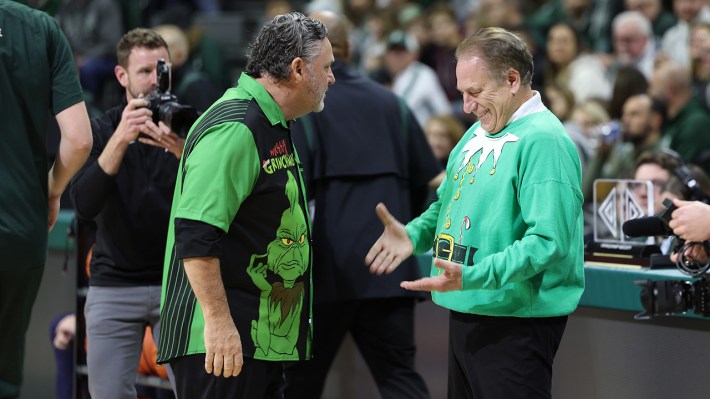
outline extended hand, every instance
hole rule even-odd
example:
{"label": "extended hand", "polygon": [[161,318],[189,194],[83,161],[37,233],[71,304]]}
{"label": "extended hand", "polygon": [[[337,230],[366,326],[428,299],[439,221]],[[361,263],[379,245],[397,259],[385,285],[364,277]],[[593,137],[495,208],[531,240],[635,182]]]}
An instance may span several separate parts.
{"label": "extended hand", "polygon": [[462,290],[462,267],[460,264],[443,259],[435,258],[433,263],[436,268],[440,269],[440,273],[435,277],[427,277],[412,281],[404,281],[399,285],[405,289],[415,291],[433,291],[444,292],[458,290]]}
{"label": "extended hand", "polygon": [[236,376],[240,374],[243,363],[243,356],[240,336],[230,315],[225,316],[215,320],[205,319],[204,339],[206,348],[205,361],[205,369],[208,374],[213,374],[218,377],[223,374],[226,377]]}
{"label": "extended hand", "polygon": [[365,264],[370,266],[370,272],[379,275],[386,273],[390,273],[395,270],[397,266],[411,255],[413,251],[413,244],[406,231],[403,224],[396,220],[388,211],[386,207],[383,203],[379,203],[376,208],[376,212],[384,227],[384,232],[371,248],[368,253],[365,259]]}

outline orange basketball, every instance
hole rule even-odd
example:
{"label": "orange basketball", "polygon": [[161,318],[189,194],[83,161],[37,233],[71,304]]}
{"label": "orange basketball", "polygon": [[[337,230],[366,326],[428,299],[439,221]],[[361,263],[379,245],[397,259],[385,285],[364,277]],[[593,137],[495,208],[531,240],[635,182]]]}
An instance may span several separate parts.
{"label": "orange basketball", "polygon": [[[157,364],[157,348],[154,342],[152,334],[152,329],[149,325],[146,329],[143,342],[143,348],[141,356],[141,364],[145,363],[149,370],[149,373],[143,373],[141,374],[156,375],[166,379],[167,379],[167,372],[164,366]],[[139,364],[139,373],[141,370]]]}

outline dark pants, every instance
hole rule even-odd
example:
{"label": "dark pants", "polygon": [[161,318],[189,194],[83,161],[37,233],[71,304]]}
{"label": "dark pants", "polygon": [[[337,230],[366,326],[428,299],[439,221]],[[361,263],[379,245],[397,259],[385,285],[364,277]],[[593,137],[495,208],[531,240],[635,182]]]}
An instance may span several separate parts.
{"label": "dark pants", "polygon": [[493,317],[467,314],[451,311],[450,316],[449,345],[449,366],[448,399],[550,399],[551,395],[552,364],[566,326],[567,316],[544,318]]}
{"label": "dark pants", "polygon": [[415,298],[388,298],[320,304],[314,306],[314,323],[313,358],[307,361],[288,364],[286,368],[286,382],[285,399],[316,399],[321,396],[329,369],[347,333],[350,332],[357,346],[369,368],[382,398],[429,398],[428,390],[422,377],[415,371],[414,314]]}
{"label": "dark pants", "polygon": [[0,398],[11,398],[19,396],[22,380],[25,340],[25,336],[31,317],[31,313],[41,282],[44,266],[26,269],[6,270],[0,271],[0,326],[0,376]]}
{"label": "dark pants", "polygon": [[257,360],[245,357],[241,373],[236,377],[225,378],[221,376],[217,377],[205,371],[205,354],[180,357],[170,362],[175,378],[177,399],[233,399],[237,398],[252,399],[283,399],[283,363],[279,362]]}

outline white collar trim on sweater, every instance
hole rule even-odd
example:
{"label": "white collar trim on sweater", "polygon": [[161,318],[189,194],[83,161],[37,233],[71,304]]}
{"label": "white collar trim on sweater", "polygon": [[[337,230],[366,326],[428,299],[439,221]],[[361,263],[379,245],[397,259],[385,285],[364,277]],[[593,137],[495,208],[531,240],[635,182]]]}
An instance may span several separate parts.
{"label": "white collar trim on sweater", "polygon": [[522,118],[535,113],[540,112],[547,110],[545,106],[542,102],[540,93],[534,90],[534,96],[521,105],[514,113],[511,117],[506,126]]}

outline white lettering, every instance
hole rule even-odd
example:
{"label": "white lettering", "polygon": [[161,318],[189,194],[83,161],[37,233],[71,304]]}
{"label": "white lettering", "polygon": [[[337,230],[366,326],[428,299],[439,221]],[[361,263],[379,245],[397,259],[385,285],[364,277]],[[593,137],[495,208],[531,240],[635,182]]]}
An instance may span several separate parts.
{"label": "white lettering", "polygon": [[2,28],[0,28],[0,37],[3,37],[2,32]]}

